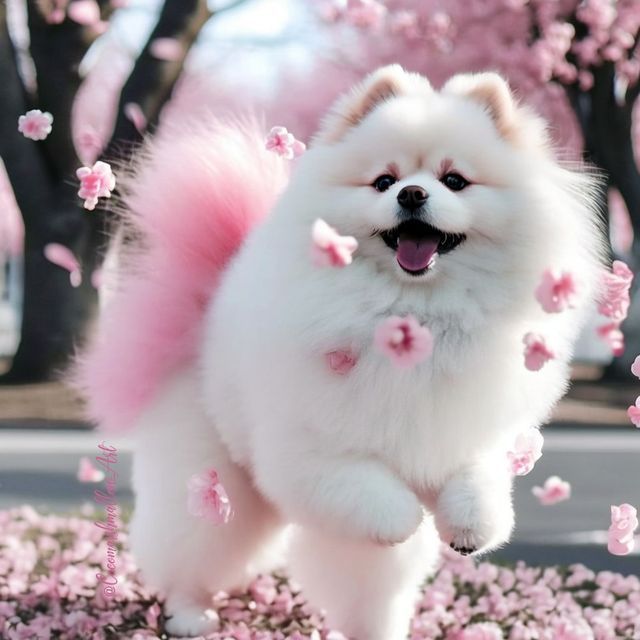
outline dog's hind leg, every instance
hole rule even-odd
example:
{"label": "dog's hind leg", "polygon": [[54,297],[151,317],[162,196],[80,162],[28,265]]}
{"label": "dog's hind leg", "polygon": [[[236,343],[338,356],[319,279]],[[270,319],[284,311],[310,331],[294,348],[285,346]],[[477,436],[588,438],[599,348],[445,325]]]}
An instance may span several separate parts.
{"label": "dog's hind leg", "polygon": [[[214,592],[242,586],[252,574],[251,560],[269,543],[279,528],[278,519],[273,510],[255,490],[246,472],[231,461],[213,425],[200,406],[198,378],[192,371],[175,376],[159,393],[155,402],[145,412],[136,428],[133,484],[136,495],[136,505],[131,526],[131,542],[134,555],[146,581],[166,596],[165,612],[169,617],[166,630],[177,635],[199,635],[216,629],[216,619],[208,610]],[[187,482],[192,475],[214,468],[229,496],[234,515],[229,523],[216,526],[211,521],[189,516],[187,505]]]}
{"label": "dog's hind leg", "polygon": [[417,532],[405,542],[390,547],[364,540],[342,537],[321,531],[296,527],[292,535],[290,554],[290,565],[293,578],[301,584],[304,594],[312,606],[325,609],[327,626],[357,640],[406,640],[419,592],[419,586],[434,568],[440,544],[431,517],[427,516]]}

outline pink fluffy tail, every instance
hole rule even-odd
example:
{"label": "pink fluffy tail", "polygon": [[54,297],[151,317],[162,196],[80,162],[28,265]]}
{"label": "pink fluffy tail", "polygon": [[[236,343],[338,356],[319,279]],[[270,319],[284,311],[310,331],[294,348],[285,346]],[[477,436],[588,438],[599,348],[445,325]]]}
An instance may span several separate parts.
{"label": "pink fluffy tail", "polygon": [[96,333],[79,364],[77,377],[88,398],[89,415],[104,429],[115,431],[129,428],[166,378],[195,358],[204,311],[215,292],[224,269],[247,235],[268,213],[287,181],[286,163],[275,154],[265,150],[264,133],[255,123],[225,123],[214,120],[206,124],[168,126],[142,150],[134,170],[125,176],[118,176],[122,191],[126,222],[133,228],[137,240],[122,261],[124,265],[117,277],[117,289],[101,313]]}

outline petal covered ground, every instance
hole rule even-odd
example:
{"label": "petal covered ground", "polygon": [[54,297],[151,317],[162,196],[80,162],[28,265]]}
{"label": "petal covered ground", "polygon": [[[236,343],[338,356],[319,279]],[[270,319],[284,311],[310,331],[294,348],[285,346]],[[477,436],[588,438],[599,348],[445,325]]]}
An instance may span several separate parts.
{"label": "petal covered ground", "polygon": [[[142,585],[127,546],[126,528],[119,531],[116,596],[106,599],[96,574],[103,573],[108,551],[105,530],[95,525],[93,513],[69,517],[39,514],[29,506],[0,512],[0,637],[7,640],[60,639],[73,640],[131,638],[136,640],[166,638],[161,605],[157,597]],[[521,563],[514,567],[504,567],[460,557],[445,549],[440,570],[423,591],[412,626],[411,640],[437,639],[462,640],[505,638],[511,640],[640,639],[640,579],[609,572],[594,573],[580,564],[565,568],[533,568]],[[308,607],[298,589],[282,575],[257,577],[245,593],[219,594],[214,603],[220,619],[220,631],[207,636],[211,640],[346,640],[339,631],[324,628],[321,616]]]}

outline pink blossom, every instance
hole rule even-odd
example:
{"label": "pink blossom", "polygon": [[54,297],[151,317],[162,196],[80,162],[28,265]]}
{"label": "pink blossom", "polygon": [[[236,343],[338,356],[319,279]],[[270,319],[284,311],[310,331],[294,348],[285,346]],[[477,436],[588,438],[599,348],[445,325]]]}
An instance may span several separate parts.
{"label": "pink blossom", "polygon": [[253,582],[250,587],[250,594],[257,603],[269,605],[273,603],[278,594],[276,582],[272,576],[268,575],[259,575]]}
{"label": "pink blossom", "polygon": [[160,606],[157,602],[152,605],[148,609],[145,614],[145,621],[149,628],[154,629],[158,629],[158,621],[161,615],[162,611]]}
{"label": "pink blossom", "polygon": [[571,494],[571,487],[570,483],[562,480],[557,476],[549,476],[542,487],[536,486],[532,487],[532,492],[538,499],[541,505],[551,505],[569,499]]}
{"label": "pink blossom", "polygon": [[335,229],[331,227],[322,219],[317,219],[312,228],[312,246],[311,253],[312,261],[318,266],[330,266],[343,267],[351,264],[353,254],[356,250],[358,246],[357,240],[351,236],[342,236]]}
{"label": "pink blossom", "polygon": [[347,0],[347,5],[344,14],[347,21],[353,25],[361,28],[376,29],[380,27],[386,15],[387,11],[386,7],[380,2],[376,0]]}
{"label": "pink blossom", "polygon": [[174,38],[156,38],[151,43],[149,49],[151,55],[158,59],[168,61],[177,61],[183,58],[185,52],[183,44],[178,40]]}
{"label": "pink blossom", "polygon": [[109,164],[98,160],[91,168],[87,167],[81,167],[76,171],[76,175],[81,182],[78,196],[85,200],[84,207],[89,210],[94,210],[99,198],[101,197],[110,198],[111,192],[115,187],[116,179]]}
{"label": "pink blossom", "polygon": [[624,335],[620,328],[620,322],[612,322],[599,326],[596,331],[599,337],[606,342],[615,356],[619,356],[623,354],[625,346]]}
{"label": "pink blossom", "polygon": [[640,396],[638,396],[635,401],[635,405],[629,406],[627,410],[627,413],[630,420],[635,426],[640,428]]}
{"label": "pink blossom", "polygon": [[404,317],[392,316],[378,324],[374,337],[374,345],[378,351],[390,358],[395,365],[400,368],[410,368],[423,361],[430,356],[433,350],[433,336],[427,327],[421,326],[414,316],[408,315]]}
{"label": "pink blossom", "polygon": [[96,468],[88,457],[80,458],[77,476],[78,481],[84,483],[97,483],[103,481],[105,476],[103,471]]}
{"label": "pink blossom", "polygon": [[68,4],[67,11],[68,17],[75,22],[82,25],[89,26],[97,24],[100,20],[100,10],[96,0],[76,0]]}
{"label": "pink blossom", "polygon": [[639,378],[640,378],[640,355],[635,358],[634,362],[631,367],[631,370],[632,374]]}
{"label": "pink blossom", "polygon": [[144,133],[148,124],[147,119],[139,104],[131,102],[125,104],[123,107],[123,112],[125,116],[134,126],[139,133]]}
{"label": "pink blossom", "polygon": [[328,365],[331,370],[339,375],[345,375],[350,372],[357,362],[357,356],[349,349],[342,349],[329,352],[325,354],[325,357]]}
{"label": "pink blossom", "polygon": [[37,108],[26,112],[26,114],[20,116],[18,120],[18,130],[25,137],[36,141],[46,139],[52,130],[53,116],[48,112],[43,112]]}
{"label": "pink blossom", "polygon": [[529,428],[528,430],[520,433],[516,436],[513,449],[507,452],[507,457],[510,464],[513,475],[522,476],[528,474],[533,468],[536,462],[542,455],[542,451],[544,439],[539,430],[535,428]]}
{"label": "pink blossom", "polygon": [[633,280],[633,273],[624,262],[617,260],[613,262],[612,271],[604,274],[603,279],[603,293],[598,305],[599,313],[619,323],[621,323],[627,316],[630,303],[629,291]]}
{"label": "pink blossom", "polygon": [[565,271],[561,272],[553,269],[547,269],[543,274],[542,280],[535,292],[536,298],[546,313],[556,313],[564,311],[566,309],[575,307],[577,295],[577,287],[573,273]]}
{"label": "pink blossom", "polygon": [[615,555],[625,555],[631,552],[634,547],[634,533],[638,526],[637,510],[631,504],[625,503],[618,506],[611,505],[611,525],[608,531],[608,548],[609,552]]}
{"label": "pink blossom", "polygon": [[414,11],[406,10],[402,10],[394,13],[390,18],[390,27],[393,34],[401,34],[406,38],[410,40],[416,40],[420,35],[420,29],[417,15]]}
{"label": "pink blossom", "polygon": [[199,474],[195,474],[188,480],[188,510],[190,514],[197,517],[211,519],[215,525],[228,523],[233,515],[229,499],[225,490],[221,483],[215,470],[211,469]]}
{"label": "pink blossom", "polygon": [[525,346],[524,355],[526,368],[532,371],[539,371],[545,363],[555,357],[555,353],[547,345],[545,339],[540,335],[529,331],[523,338],[523,342]]}
{"label": "pink blossom", "polygon": [[49,243],[44,248],[44,257],[50,262],[68,271],[70,275],[70,282],[73,287],[79,287],[82,281],[80,265],[73,253],[66,246],[56,243]]}
{"label": "pink blossom", "polygon": [[306,148],[305,144],[298,140],[283,126],[273,126],[267,137],[265,145],[267,150],[273,151],[286,159],[292,159],[299,156],[304,152]]}

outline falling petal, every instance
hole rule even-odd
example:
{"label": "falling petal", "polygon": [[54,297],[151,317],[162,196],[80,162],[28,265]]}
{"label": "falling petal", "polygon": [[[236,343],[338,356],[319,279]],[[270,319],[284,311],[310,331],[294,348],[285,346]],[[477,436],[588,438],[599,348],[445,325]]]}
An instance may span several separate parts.
{"label": "falling petal", "polygon": [[84,26],[94,25],[100,21],[100,10],[96,0],[76,0],[68,5],[67,12],[68,17],[75,22]]}
{"label": "falling petal", "polygon": [[357,240],[351,236],[343,236],[321,219],[317,219],[312,228],[312,251],[311,256],[314,263],[318,266],[326,266],[343,267],[352,263],[352,255],[356,251],[358,244]]}
{"label": "falling petal", "polygon": [[174,38],[156,38],[151,43],[149,49],[151,55],[158,59],[168,61],[177,61],[183,58],[185,50],[183,44],[178,40]]}
{"label": "falling petal", "polygon": [[38,141],[46,139],[52,130],[53,117],[50,113],[42,111],[38,109],[34,109],[27,112],[19,117],[18,122],[18,131],[31,140]]}
{"label": "falling petal", "polygon": [[79,482],[86,483],[97,483],[102,481],[105,477],[104,471],[97,469],[88,457],[82,457],[79,462],[79,467],[77,473],[77,478]]}
{"label": "falling petal", "polygon": [[70,280],[73,287],[79,287],[82,281],[80,266],[75,256],[68,248],[63,245],[55,243],[49,243],[44,248],[44,257],[50,262],[66,270],[70,273]]}
{"label": "falling petal", "polygon": [[123,110],[124,114],[127,118],[134,126],[139,133],[144,133],[147,127],[147,120],[140,106],[136,103],[128,103],[124,105]]}

